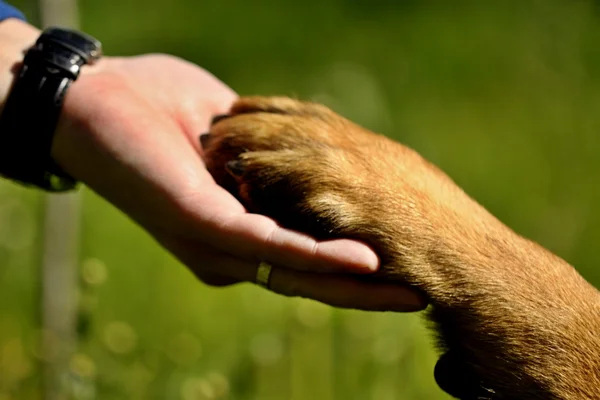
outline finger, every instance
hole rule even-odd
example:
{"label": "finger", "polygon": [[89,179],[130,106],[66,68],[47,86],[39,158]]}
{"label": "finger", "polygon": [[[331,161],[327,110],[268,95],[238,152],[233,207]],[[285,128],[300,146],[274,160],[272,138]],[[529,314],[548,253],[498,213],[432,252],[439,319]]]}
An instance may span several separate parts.
{"label": "finger", "polygon": [[[427,307],[427,303],[424,297],[417,292],[403,285],[369,282],[362,282],[355,278],[338,275],[306,272],[274,267],[271,271],[268,287],[271,291],[290,297],[296,297],[309,298],[335,307],[373,311],[386,311],[407,312],[420,311]],[[241,280],[256,283],[258,263],[248,264],[241,260],[230,260],[226,264],[222,264],[220,271]]]}
{"label": "finger", "polygon": [[213,221],[213,231],[221,234],[208,239],[217,247],[228,251],[245,258],[253,258],[259,260],[268,260],[278,265],[302,271],[338,273],[370,273],[376,271],[379,266],[379,258],[370,247],[363,243],[347,239],[338,239],[323,241],[319,241],[305,234],[283,228],[270,218],[258,214],[242,213],[230,214]]}
{"label": "finger", "polygon": [[347,239],[339,239],[319,241],[305,234],[283,228],[275,223],[267,235],[262,237],[262,246],[260,259],[269,260],[278,265],[294,265],[299,270],[313,272],[326,272],[341,273],[345,272],[360,273],[370,273],[376,271],[379,266],[379,258],[370,247],[363,243]]}
{"label": "finger", "polygon": [[220,287],[228,286],[242,282],[238,280],[231,277],[209,271],[200,268],[190,269],[194,274],[194,275],[204,283],[211,286]]}
{"label": "finger", "polygon": [[244,260],[221,251],[217,251],[201,243],[178,238],[160,233],[154,233],[154,237],[181,262],[188,267],[193,274],[205,283],[215,286],[225,286],[241,282],[253,281],[258,263],[253,261]]}
{"label": "finger", "polygon": [[[273,268],[271,273],[269,286],[271,290],[284,295],[310,298],[337,307],[377,311],[400,311],[405,312],[423,310],[426,306],[426,300],[415,291],[403,286],[382,283],[366,282],[361,282],[351,277],[336,275],[311,273],[281,268]],[[215,251],[194,241],[175,239],[171,237],[163,237],[158,240],[168,249],[196,275],[201,279],[210,279],[216,275],[229,279],[228,283],[234,283],[243,281],[255,283],[259,262],[246,260],[235,257],[223,252]]]}
{"label": "finger", "polygon": [[272,291],[286,296],[310,298],[337,307],[374,311],[387,311],[410,312],[423,310],[427,305],[426,299],[417,292],[405,286],[393,284],[370,282],[364,282],[352,277],[326,274],[317,274],[290,270],[279,268],[273,268],[270,278],[269,287]]}
{"label": "finger", "polygon": [[178,203],[187,215],[186,222],[192,225],[188,231],[196,235],[198,239],[209,243],[214,247],[245,259],[267,260],[284,267],[305,271],[351,273],[371,273],[379,268],[379,258],[368,245],[354,240],[342,239],[319,241],[308,235],[281,227],[274,220],[262,215],[247,213],[237,199],[224,189],[217,185],[207,171],[204,169],[197,172],[202,182],[201,189],[195,190],[178,199]]}

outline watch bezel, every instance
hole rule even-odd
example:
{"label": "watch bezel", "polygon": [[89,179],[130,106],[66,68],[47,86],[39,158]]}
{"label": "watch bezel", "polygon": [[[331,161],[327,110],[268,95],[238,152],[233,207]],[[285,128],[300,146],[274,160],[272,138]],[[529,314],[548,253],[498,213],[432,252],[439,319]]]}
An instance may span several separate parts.
{"label": "watch bezel", "polygon": [[44,31],[35,44],[43,47],[47,42],[61,46],[80,56],[84,60],[84,64],[92,65],[100,59],[102,55],[102,46],[100,41],[87,34],[77,31],[69,29],[57,27],[50,27]]}

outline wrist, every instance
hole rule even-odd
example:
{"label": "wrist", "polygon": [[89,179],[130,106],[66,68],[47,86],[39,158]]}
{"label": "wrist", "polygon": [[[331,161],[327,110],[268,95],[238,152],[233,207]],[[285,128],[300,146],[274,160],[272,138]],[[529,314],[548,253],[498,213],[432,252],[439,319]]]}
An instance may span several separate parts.
{"label": "wrist", "polygon": [[39,30],[23,21],[12,18],[0,22],[0,113],[3,108],[14,81],[18,73],[20,64],[22,63],[25,53],[35,42],[40,34]]}
{"label": "wrist", "polygon": [[111,65],[110,57],[105,57],[93,65],[87,65],[82,68],[79,78],[71,84],[66,94],[56,128],[51,149],[51,157],[64,171],[78,180],[85,180],[85,172],[87,168],[88,160],[86,155],[90,148],[99,145],[94,140],[93,130],[97,127],[99,119],[103,119],[100,112],[89,107],[90,96],[107,96],[102,91],[110,92],[112,83],[110,73],[102,74],[107,69],[106,64]]}
{"label": "wrist", "polygon": [[[60,192],[75,189],[77,182],[56,163],[51,154],[51,150],[64,99],[71,85],[79,77],[82,66],[93,65],[102,56],[101,43],[92,37],[77,31],[56,27],[46,29],[43,33],[17,22],[10,22],[3,26],[4,46],[0,48],[0,53],[5,56],[3,73],[9,72],[4,81],[5,90],[0,125],[2,132],[2,152],[0,172],[3,176],[26,186],[34,186],[50,192]],[[15,65],[11,70],[11,64]]]}

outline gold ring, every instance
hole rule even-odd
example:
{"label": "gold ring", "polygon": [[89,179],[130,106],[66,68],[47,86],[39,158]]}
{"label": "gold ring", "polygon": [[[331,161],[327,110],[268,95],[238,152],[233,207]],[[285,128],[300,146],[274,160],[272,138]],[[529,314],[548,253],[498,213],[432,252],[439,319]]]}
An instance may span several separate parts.
{"label": "gold ring", "polygon": [[261,261],[257,269],[256,276],[256,282],[258,285],[268,289],[269,287],[269,282],[272,269],[272,266],[268,263],[264,261]]}

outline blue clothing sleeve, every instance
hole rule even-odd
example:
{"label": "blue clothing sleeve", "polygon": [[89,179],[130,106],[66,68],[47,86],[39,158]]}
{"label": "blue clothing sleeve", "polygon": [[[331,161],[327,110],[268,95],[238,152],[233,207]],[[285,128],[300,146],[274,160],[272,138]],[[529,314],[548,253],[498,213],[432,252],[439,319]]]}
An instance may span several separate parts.
{"label": "blue clothing sleeve", "polygon": [[25,16],[19,10],[12,6],[0,0],[0,21],[10,18],[17,18],[23,20],[25,20]]}

